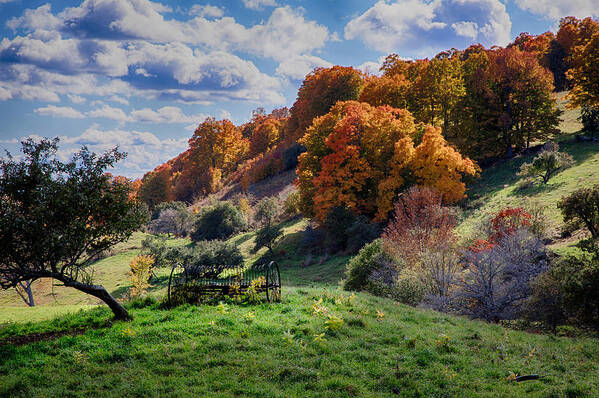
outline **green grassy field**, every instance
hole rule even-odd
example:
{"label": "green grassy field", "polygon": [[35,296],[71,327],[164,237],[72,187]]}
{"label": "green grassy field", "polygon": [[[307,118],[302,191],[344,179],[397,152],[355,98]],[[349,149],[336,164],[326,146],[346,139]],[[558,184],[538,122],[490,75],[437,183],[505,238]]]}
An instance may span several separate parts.
{"label": "green grassy field", "polygon": [[[131,310],[135,320],[129,323],[116,322],[105,325],[111,314],[105,307],[34,324],[16,324],[0,329],[0,341],[28,333],[91,328],[83,334],[63,336],[53,340],[35,342],[25,345],[0,345],[0,396],[20,397],[93,396],[311,397],[394,396],[415,397],[485,396],[502,397],[584,397],[599,393],[599,345],[595,339],[558,337],[507,330],[499,326],[400,305],[390,300],[363,294],[350,295],[333,288],[284,288],[282,303],[253,305],[235,304],[183,306],[170,310],[159,309],[157,305]],[[518,383],[509,380],[510,372],[517,374],[540,374],[541,380]],[[344,321],[337,328],[329,327],[323,312]],[[315,303],[322,313],[314,313]]]}

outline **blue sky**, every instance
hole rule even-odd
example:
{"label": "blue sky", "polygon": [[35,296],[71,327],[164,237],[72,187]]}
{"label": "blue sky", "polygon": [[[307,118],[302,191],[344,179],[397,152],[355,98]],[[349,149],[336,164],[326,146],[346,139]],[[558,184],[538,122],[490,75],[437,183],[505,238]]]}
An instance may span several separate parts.
{"label": "blue sky", "polygon": [[348,65],[375,73],[385,55],[394,52],[405,58],[432,57],[439,51],[453,47],[460,48],[479,42],[485,45],[505,45],[523,30],[535,34],[556,29],[560,17],[570,15],[581,17],[599,14],[598,0],[344,0],[267,0],[187,1],[109,0],[61,1],[0,0],[0,148],[18,154],[19,141],[25,137],[61,137],[61,156],[65,159],[83,144],[98,153],[118,145],[130,155],[113,172],[135,178],[183,151],[194,129],[205,117],[228,118],[237,124],[247,121],[253,109],[261,106],[268,110],[293,104],[298,87],[306,73],[318,66]]}

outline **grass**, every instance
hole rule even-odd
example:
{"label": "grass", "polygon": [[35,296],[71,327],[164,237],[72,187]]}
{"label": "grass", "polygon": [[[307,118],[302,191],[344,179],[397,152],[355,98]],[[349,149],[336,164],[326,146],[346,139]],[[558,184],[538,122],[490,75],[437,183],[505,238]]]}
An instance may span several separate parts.
{"label": "grass", "polygon": [[[100,300],[71,288],[66,288],[55,281],[44,279],[33,284],[34,298],[37,307],[28,308],[14,290],[0,290],[0,323],[28,319],[26,314],[30,314],[36,319],[50,319],[67,311],[61,307],[65,307],[70,311],[103,304]],[[136,231],[128,241],[117,245],[111,251],[110,256],[96,262],[92,267],[95,282],[103,286],[118,299],[124,297],[131,286],[128,275],[130,262],[141,250],[141,242],[149,235]],[[167,241],[172,245],[180,245],[190,243],[187,239],[173,239]],[[161,284],[151,292],[157,296],[163,294],[165,284]],[[158,270],[157,275],[164,277],[168,270]]]}
{"label": "grass", "polygon": [[[134,320],[130,323],[116,322],[100,328],[111,315],[105,307],[69,315],[53,321],[11,325],[0,330],[0,340],[17,335],[91,327],[85,334],[37,342],[22,346],[0,345],[0,396],[194,396],[217,397],[244,396],[267,397],[365,397],[386,396],[423,397],[476,396],[533,397],[591,396],[599,391],[599,352],[596,340],[585,338],[572,339],[507,330],[499,326],[400,305],[390,300],[359,293],[352,297],[334,288],[284,288],[282,304],[181,306],[172,310],[160,310],[156,305],[131,310]],[[313,305],[321,300],[328,313],[344,320],[338,331],[326,329],[326,316],[313,314]],[[522,374],[540,374],[543,379],[519,384],[507,380],[511,372]]]}
{"label": "grass", "polygon": [[[470,236],[475,229],[476,225],[491,215],[508,206],[515,207],[526,207],[534,203],[544,207],[552,237],[557,241],[549,247],[560,254],[575,252],[574,245],[578,239],[562,240],[557,239],[563,224],[562,216],[556,205],[561,198],[568,195],[582,186],[592,186],[599,183],[599,144],[594,142],[575,142],[573,134],[579,131],[582,126],[577,119],[579,110],[565,110],[560,127],[562,134],[555,138],[560,145],[560,150],[569,153],[575,159],[575,165],[561,172],[555,176],[545,185],[540,184],[524,189],[519,189],[518,184],[521,179],[516,175],[523,163],[532,161],[536,154],[521,155],[511,159],[503,161],[483,171],[479,180],[468,188],[467,192],[468,198],[463,220],[458,226],[458,233],[464,237]],[[565,109],[564,102],[560,100],[560,107]]]}

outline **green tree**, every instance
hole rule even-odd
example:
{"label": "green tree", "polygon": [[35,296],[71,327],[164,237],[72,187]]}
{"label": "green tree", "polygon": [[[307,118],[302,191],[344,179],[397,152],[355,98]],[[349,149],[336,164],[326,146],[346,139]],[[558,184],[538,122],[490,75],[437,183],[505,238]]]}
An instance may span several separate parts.
{"label": "green tree", "polygon": [[574,161],[571,155],[563,152],[559,152],[556,144],[553,145],[542,151],[539,155],[535,157],[531,163],[522,163],[518,176],[528,177],[529,178],[540,179],[543,184],[547,184],[550,178],[560,171],[573,165]]}
{"label": "green tree", "polygon": [[231,202],[220,202],[212,206],[206,208],[201,211],[196,222],[194,230],[190,235],[191,239],[195,242],[205,240],[222,239],[226,239],[246,227],[246,223],[242,213]]}
{"label": "green tree", "polygon": [[114,179],[104,171],[126,156],[115,149],[99,157],[84,147],[66,164],[57,158],[58,139],[50,140],[44,139],[37,143],[30,139],[22,142],[23,159],[17,161],[11,155],[0,161],[0,286],[4,289],[13,288],[22,282],[42,278],[53,278],[68,286],[98,298],[108,305],[117,319],[129,319],[128,311],[103,287],[94,284],[89,268],[98,254],[127,239],[147,221],[147,214],[140,205],[130,199],[131,185],[118,179]]}

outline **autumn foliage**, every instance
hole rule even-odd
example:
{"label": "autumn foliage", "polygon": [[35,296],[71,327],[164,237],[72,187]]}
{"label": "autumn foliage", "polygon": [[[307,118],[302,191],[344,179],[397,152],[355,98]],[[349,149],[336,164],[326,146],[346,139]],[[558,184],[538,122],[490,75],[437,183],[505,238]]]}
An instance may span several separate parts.
{"label": "autumn foliage", "polygon": [[488,250],[492,248],[501,240],[505,237],[512,235],[518,230],[522,228],[527,228],[531,226],[531,220],[532,216],[522,208],[516,208],[506,207],[495,215],[489,222],[489,231],[487,239],[478,239],[470,248],[471,251],[480,252]]}
{"label": "autumn foliage", "polygon": [[[302,212],[323,221],[330,207],[343,207],[379,220],[385,220],[398,193],[410,185],[416,184],[436,187],[448,202],[454,202],[464,197],[465,185],[459,181],[463,174],[475,175],[477,167],[471,160],[464,158],[444,140],[439,129],[426,126],[423,138],[419,139],[420,131],[414,123],[412,115],[408,111],[385,106],[375,107],[355,101],[338,102],[328,114],[316,119],[305,135],[300,141],[308,150],[299,157],[298,182]],[[421,141],[417,146],[415,140]]]}
{"label": "autumn foliage", "polygon": [[406,260],[408,264],[414,264],[418,262],[421,254],[427,250],[436,250],[456,242],[457,238],[454,229],[457,221],[454,215],[448,207],[443,206],[442,195],[434,189],[426,187],[421,188],[413,187],[400,195],[394,207],[393,216],[383,234],[383,242],[387,249],[397,257]]}

